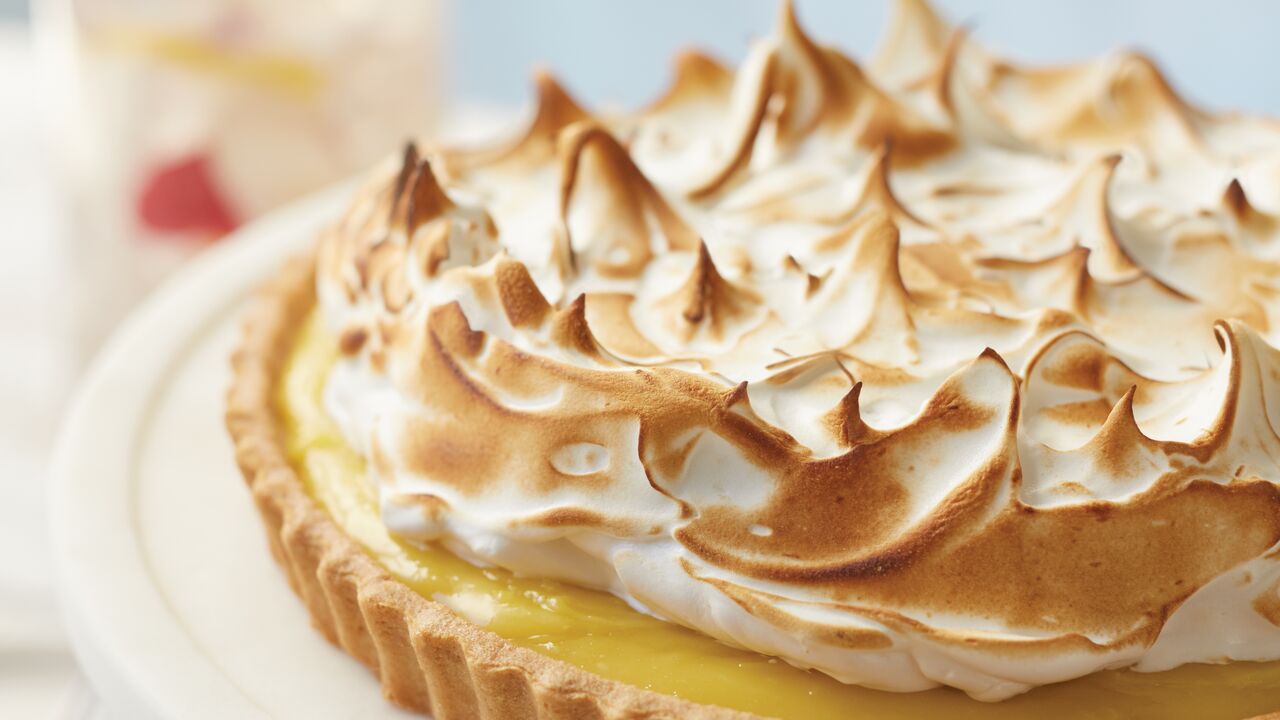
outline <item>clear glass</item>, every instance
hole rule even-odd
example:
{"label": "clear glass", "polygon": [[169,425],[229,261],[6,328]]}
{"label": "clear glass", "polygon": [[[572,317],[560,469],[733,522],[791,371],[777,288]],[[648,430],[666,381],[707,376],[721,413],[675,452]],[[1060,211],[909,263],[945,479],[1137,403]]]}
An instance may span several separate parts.
{"label": "clear glass", "polygon": [[360,171],[398,146],[407,137],[431,131],[439,81],[438,5],[426,0],[46,0],[36,6],[37,29],[43,37],[54,107],[52,132],[67,207],[76,346],[86,356],[139,296],[180,263],[239,225],[299,195]]}

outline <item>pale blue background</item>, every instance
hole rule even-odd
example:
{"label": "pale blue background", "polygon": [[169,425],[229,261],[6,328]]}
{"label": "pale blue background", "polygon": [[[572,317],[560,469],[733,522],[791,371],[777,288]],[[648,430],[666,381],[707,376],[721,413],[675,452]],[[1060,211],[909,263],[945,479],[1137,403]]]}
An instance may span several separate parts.
{"label": "pale blue background", "polygon": [[[775,0],[422,0],[442,5],[445,16],[449,84],[461,97],[510,106],[527,100],[529,68],[539,64],[551,67],[583,99],[637,104],[655,95],[666,81],[671,54],[680,47],[698,45],[729,61],[740,59],[748,39],[770,31],[776,11]],[[1269,0],[934,0],[948,18],[969,23],[979,41],[1011,59],[1059,61],[1096,54],[1115,47],[1137,47],[1154,55],[1178,88],[1194,100],[1218,108],[1235,108],[1280,115],[1280,2]],[[819,41],[839,45],[856,57],[869,57],[885,25],[890,0],[796,0],[801,21]],[[0,19],[26,16],[26,0],[0,0]]]}
{"label": "pale blue background", "polygon": [[[467,0],[452,7],[456,28],[450,49],[452,86],[465,97],[515,104],[527,100],[529,67],[538,63],[551,67],[577,95],[595,102],[610,100],[635,105],[655,95],[665,83],[673,50],[693,43],[731,61],[741,57],[748,39],[770,31],[776,11],[774,0],[659,0],[596,2],[588,0]],[[1215,107],[1247,109],[1280,115],[1280,3],[1263,0],[1218,0],[1211,2],[1180,0],[1042,0],[1023,2],[992,0],[934,0],[949,19],[968,22],[980,42],[1010,58],[1047,61],[1077,58],[1121,46],[1141,48],[1154,55],[1178,88],[1193,99]],[[888,0],[797,0],[800,21],[820,41],[840,46],[858,58],[869,57],[887,21]]]}

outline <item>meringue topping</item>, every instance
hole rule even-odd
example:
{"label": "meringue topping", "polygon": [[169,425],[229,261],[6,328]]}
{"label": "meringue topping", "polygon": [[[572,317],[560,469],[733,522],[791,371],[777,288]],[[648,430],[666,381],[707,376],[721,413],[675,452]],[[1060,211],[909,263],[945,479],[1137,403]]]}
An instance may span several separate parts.
{"label": "meringue topping", "polygon": [[[777,32],[757,42],[736,73],[697,53],[682,55],[671,89],[651,106],[626,115],[592,115],[547,76],[539,77],[535,119],[517,140],[475,150],[412,146],[376,174],[322,241],[317,283],[322,311],[345,353],[328,381],[328,408],[372,469],[389,529],[410,541],[438,541],[469,560],[609,590],[647,612],[848,682],[904,692],[946,683],[988,701],[1104,668],[1280,658],[1273,587],[1280,582],[1280,354],[1280,123],[1206,112],[1179,98],[1149,59],[1125,54],[1062,68],[1023,68],[988,53],[917,0],[901,0],[887,42],[866,71],[838,50],[814,43],[785,2]],[[1211,613],[1219,633],[1183,619]]]}

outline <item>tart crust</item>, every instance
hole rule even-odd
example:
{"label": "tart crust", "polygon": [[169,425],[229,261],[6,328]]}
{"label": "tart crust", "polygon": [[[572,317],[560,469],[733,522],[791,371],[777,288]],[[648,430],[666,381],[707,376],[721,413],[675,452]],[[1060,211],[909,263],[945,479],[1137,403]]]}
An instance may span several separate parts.
{"label": "tart crust", "polygon": [[326,638],[368,667],[380,680],[384,696],[396,705],[443,720],[478,718],[692,718],[696,720],[733,720],[760,717],[721,707],[697,704],[604,678],[514,644],[456,615],[448,607],[426,598],[394,578],[346,535],[311,497],[288,460],[275,401],[278,378],[300,323],[315,303],[313,254],[293,258],[257,291],[246,314],[240,342],[232,357],[233,379],[227,397],[226,424],[235,445],[235,456],[264,524],[272,554],[286,572],[290,586],[306,605],[314,625]]}

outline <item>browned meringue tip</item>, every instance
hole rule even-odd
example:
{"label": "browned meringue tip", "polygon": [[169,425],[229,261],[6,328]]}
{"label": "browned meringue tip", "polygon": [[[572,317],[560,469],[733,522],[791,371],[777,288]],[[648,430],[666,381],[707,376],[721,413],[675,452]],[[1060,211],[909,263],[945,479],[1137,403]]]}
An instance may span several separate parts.
{"label": "browned meringue tip", "polygon": [[[948,25],[925,0],[895,0],[892,5],[888,27],[881,45],[874,54],[870,62],[870,68],[878,77],[893,77],[893,71],[900,66],[928,65],[932,58],[940,55],[950,32]],[[922,77],[897,78],[904,86],[920,80]]]}
{"label": "browned meringue tip", "polygon": [[734,316],[749,313],[752,308],[759,304],[759,298],[752,292],[738,287],[724,279],[715,266],[705,242],[700,241],[694,266],[689,277],[675,296],[682,300],[683,308],[679,314],[688,324],[697,325],[705,322],[718,328],[724,316]]}
{"label": "browned meringue tip", "polygon": [[1223,194],[1222,203],[1240,225],[1247,231],[1264,237],[1275,235],[1280,229],[1280,217],[1264,212],[1253,205],[1238,178],[1232,178]]}
{"label": "browned meringue tip", "polygon": [[517,169],[531,167],[553,156],[557,137],[561,130],[576,122],[589,119],[592,115],[581,107],[549,71],[539,69],[533,73],[534,97],[534,113],[531,121],[515,140],[496,146],[467,149],[454,149],[443,154],[450,169],[466,170],[491,165],[507,165]]}
{"label": "browned meringue tip", "polygon": [[649,191],[653,187],[635,165],[625,147],[601,124],[591,121],[581,121],[568,125],[556,137],[556,147],[560,171],[560,207],[562,214],[567,214],[571,198],[577,182],[584,155],[589,149],[595,151],[600,163],[610,174],[608,191],[617,192],[634,190],[637,185]]}
{"label": "browned meringue tip", "polygon": [[1156,97],[1161,103],[1156,106],[1170,113],[1176,119],[1180,121],[1191,137],[1199,137],[1194,128],[1193,116],[1196,112],[1194,108],[1175,88],[1157,61],[1147,53],[1139,50],[1128,50],[1121,55],[1129,66],[1136,83],[1141,87],[1153,89]]}
{"label": "browned meringue tip", "polygon": [[[568,218],[585,167],[593,173],[586,191],[604,199],[612,221],[628,228],[626,234],[613,233],[619,247],[625,244],[626,256],[622,262],[614,262],[609,256],[613,247],[598,248],[597,268],[616,276],[635,275],[651,258],[652,252],[648,246],[647,218],[652,218],[663,234],[669,250],[684,251],[693,250],[698,240],[697,234],[671,207],[662,195],[639,169],[623,145],[603,126],[594,122],[585,121],[572,124],[559,133],[556,150],[560,169],[559,207],[562,218]],[[573,253],[572,230],[566,225],[569,250]],[[571,262],[577,266],[576,253]]]}
{"label": "browned meringue tip", "polygon": [[988,345],[980,352],[978,359],[994,361],[1000,365],[1003,369],[1013,376],[1013,373],[1008,364],[1000,353]]}
{"label": "browned meringue tip", "polygon": [[1091,454],[1096,458],[1099,467],[1119,476],[1128,475],[1128,466],[1132,464],[1135,453],[1142,448],[1154,448],[1159,444],[1143,433],[1139,426],[1134,411],[1134,401],[1139,387],[1135,384],[1130,386],[1112,408],[1102,426],[1086,446]]}
{"label": "browned meringue tip", "polygon": [[674,71],[665,92],[638,111],[642,116],[668,110],[682,103],[706,97],[727,97],[734,80],[734,72],[714,57],[697,49],[684,49],[677,54],[674,65]]}
{"label": "browned meringue tip", "polygon": [[697,259],[686,290],[680,293],[688,298],[681,315],[686,321],[695,324],[702,321],[706,315],[708,305],[713,302],[717,289],[726,284],[715,267],[704,241],[699,244]]}
{"label": "browned meringue tip", "polygon": [[[1169,135],[1158,137],[1150,132],[1161,127],[1171,128],[1175,134],[1172,139],[1198,150],[1205,149],[1197,119],[1203,115],[1176,92],[1154,60],[1140,52],[1130,51],[1115,55],[1105,74],[1100,73],[1098,61],[1048,68],[1022,68],[1003,60],[993,62],[992,70],[997,92],[1000,84],[1012,78],[1028,93],[1022,101],[1067,104],[1054,123],[1031,132],[1026,138],[1049,148],[1060,149],[1076,141],[1118,143],[1131,142],[1141,146],[1172,141]],[[1086,93],[1071,90],[1083,82],[1094,90]],[[1108,99],[1105,108],[1100,104],[1099,97]],[[1167,121],[1171,124],[1158,125],[1158,121]]]}
{"label": "browned meringue tip", "polygon": [[533,80],[535,89],[536,107],[535,117],[530,130],[530,134],[552,135],[560,129],[572,123],[589,118],[590,114],[584,110],[553,74],[547,68],[534,71]]}
{"label": "browned meringue tip", "polygon": [[1237,218],[1242,220],[1251,217],[1257,212],[1251,204],[1243,187],[1238,178],[1233,177],[1229,183],[1223,194],[1222,202]]}
{"label": "browned meringue tip", "polygon": [[455,301],[450,303],[432,307],[428,312],[426,328],[433,344],[444,350],[463,358],[473,358],[480,353],[486,340],[485,332],[473,329],[459,302]]}
{"label": "browned meringue tip", "polygon": [[759,134],[768,110],[768,100],[778,64],[775,55],[770,54],[760,75],[756,90],[757,99],[741,128],[736,131],[731,146],[732,150],[726,154],[726,159],[720,163],[718,168],[705,179],[686,190],[685,194],[692,200],[705,200],[715,196],[727,187],[732,179],[750,160],[755,140]]}
{"label": "browned meringue tip", "polygon": [[1069,218],[1082,206],[1094,225],[1076,230],[1078,244],[1091,250],[1089,261],[1098,271],[1105,272],[1108,279],[1129,279],[1145,272],[1124,247],[1119,238],[1112,215],[1110,194],[1116,170],[1122,159],[1122,155],[1112,153],[1100,157],[1090,163],[1070,190],[1050,212],[1057,226],[1067,226],[1070,222]]}
{"label": "browned meringue tip", "polygon": [[413,170],[403,190],[398,193],[396,203],[393,209],[393,226],[401,229],[410,237],[420,227],[430,221],[440,217],[455,206],[437,180],[428,160],[422,159]]}
{"label": "browned meringue tip", "polygon": [[885,436],[883,432],[873,429],[863,421],[859,405],[863,385],[862,381],[856,381],[835,407],[828,411],[822,420],[836,438],[840,447],[848,449],[863,443],[873,442]]}
{"label": "browned meringue tip", "polygon": [[589,326],[586,316],[587,297],[580,293],[574,300],[565,307],[555,312],[551,321],[551,337],[559,346],[576,351],[582,355],[600,360],[605,358],[607,354],[598,341]]}
{"label": "browned meringue tip", "polygon": [[401,155],[401,163],[392,187],[392,198],[398,198],[402,195],[418,165],[420,156],[416,143],[409,139],[404,144]]}
{"label": "browned meringue tip", "polygon": [[746,381],[741,381],[735,385],[732,389],[724,393],[721,402],[722,409],[745,408],[750,408],[751,404],[749,394],[749,383]]}
{"label": "browned meringue tip", "polygon": [[552,307],[535,283],[530,275],[527,267],[522,263],[512,260],[504,254],[497,261],[494,274],[500,300],[504,313],[513,327],[522,328],[536,328],[542,326],[552,311]]}
{"label": "browned meringue tip", "polygon": [[816,47],[801,26],[796,11],[794,0],[778,0],[774,26],[779,35],[795,40],[807,48],[816,49]]}

